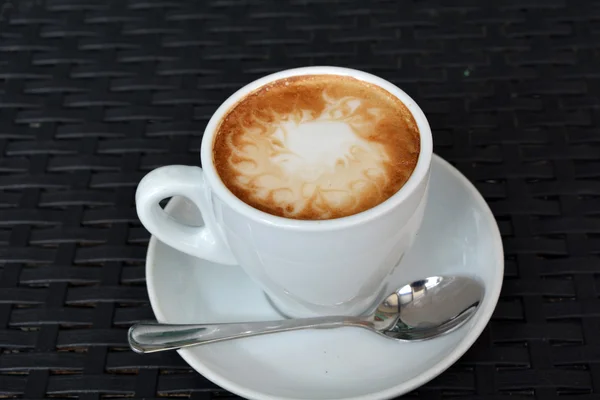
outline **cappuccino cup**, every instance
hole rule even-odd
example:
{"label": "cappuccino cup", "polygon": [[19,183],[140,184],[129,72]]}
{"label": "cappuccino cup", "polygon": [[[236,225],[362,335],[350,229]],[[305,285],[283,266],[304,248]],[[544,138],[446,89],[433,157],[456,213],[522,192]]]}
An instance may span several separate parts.
{"label": "cappuccino cup", "polygon": [[[390,82],[361,71],[337,67],[307,67],[282,71],[259,79],[238,90],[220,106],[207,124],[201,144],[202,167],[173,165],[158,168],[150,172],[141,180],[136,192],[136,207],[139,218],[148,231],[161,241],[182,252],[223,265],[214,268],[241,267],[261,288],[280,312],[288,317],[308,317],[328,315],[359,315],[371,309],[387,292],[392,270],[418,267],[403,264],[401,260],[412,245],[420,228],[427,198],[432,152],[431,130],[423,112],[409,96]],[[205,225],[198,227],[175,221],[159,205],[160,201],[173,196],[187,197],[200,211]]]}

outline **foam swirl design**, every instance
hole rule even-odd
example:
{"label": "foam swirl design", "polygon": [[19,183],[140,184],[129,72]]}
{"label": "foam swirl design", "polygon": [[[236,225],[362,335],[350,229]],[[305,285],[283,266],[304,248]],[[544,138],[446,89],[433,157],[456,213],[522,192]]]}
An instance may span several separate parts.
{"label": "foam swirl design", "polygon": [[351,78],[324,76],[295,77],[273,83],[248,96],[235,106],[221,123],[214,146],[214,161],[221,179],[233,193],[251,206],[275,215],[298,219],[331,219],[358,213],[385,201],[403,185],[414,168],[419,149],[418,131],[411,115],[401,102],[382,89],[369,86]]}

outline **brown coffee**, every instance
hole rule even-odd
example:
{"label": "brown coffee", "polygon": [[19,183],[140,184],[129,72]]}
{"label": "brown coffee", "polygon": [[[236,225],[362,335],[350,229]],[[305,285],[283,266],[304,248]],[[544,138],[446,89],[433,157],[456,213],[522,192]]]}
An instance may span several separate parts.
{"label": "brown coffee", "polygon": [[397,98],[378,86],[350,77],[334,75],[306,75],[277,80],[246,96],[233,107],[222,120],[214,141],[213,152],[214,163],[221,180],[233,194],[252,207],[280,217],[307,220],[323,220],[349,216],[372,208],[388,199],[404,185],[415,168],[420,150],[419,131],[414,119],[407,107]]}

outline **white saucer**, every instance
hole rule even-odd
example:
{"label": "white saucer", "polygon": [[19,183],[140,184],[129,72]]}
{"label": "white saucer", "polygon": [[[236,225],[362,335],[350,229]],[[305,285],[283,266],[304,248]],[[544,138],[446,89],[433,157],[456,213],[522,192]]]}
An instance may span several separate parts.
{"label": "white saucer", "polygon": [[[438,274],[469,274],[477,276],[485,283],[486,293],[479,310],[471,321],[455,332],[429,341],[408,343],[394,341],[358,328],[297,331],[242,339],[180,350],[180,354],[191,367],[218,385],[245,398],[274,400],[343,399],[364,400],[393,398],[416,388],[440,374],[463,355],[481,333],[491,316],[497,301],[502,283],[504,264],[502,244],[497,225],[486,203],[469,181],[447,162],[436,156],[433,160],[429,199],[422,228],[416,243],[403,262],[414,266],[410,275],[392,277],[400,285],[420,278]],[[147,285],[153,311],[159,321],[171,323],[206,323],[280,319],[261,291],[239,268],[215,264],[186,255],[167,246],[152,237],[148,249],[146,268]],[[196,208],[182,198],[170,200],[167,210],[178,219],[200,223]]]}

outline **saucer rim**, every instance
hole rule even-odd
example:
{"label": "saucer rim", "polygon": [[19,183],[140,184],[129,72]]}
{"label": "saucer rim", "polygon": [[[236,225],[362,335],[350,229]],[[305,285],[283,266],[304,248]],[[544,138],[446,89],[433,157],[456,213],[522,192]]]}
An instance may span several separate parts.
{"label": "saucer rim", "polygon": [[[461,182],[463,187],[471,193],[473,200],[479,204],[484,214],[493,221],[490,238],[499,257],[495,262],[498,266],[494,276],[485,290],[490,299],[486,307],[480,309],[474,317],[475,321],[472,327],[455,348],[445,357],[430,367],[422,374],[401,382],[394,386],[379,391],[357,396],[340,398],[335,396],[327,400],[372,400],[389,399],[402,395],[423,385],[441,374],[456,362],[474,343],[481,334],[491,318],[497,304],[502,286],[505,266],[503,245],[499,229],[494,216],[489,206],[481,194],[476,188],[461,172],[440,156],[433,152],[432,159],[432,164],[437,163],[439,168],[445,168]],[[204,377],[225,390],[248,399],[265,400],[308,400],[302,397],[277,397],[244,387],[229,379],[224,375],[214,372],[188,349],[181,349],[177,351],[187,364]],[[163,322],[168,320],[160,306],[160,302],[155,292],[152,270],[155,264],[155,255],[157,238],[153,234],[149,241],[145,265],[146,285],[152,310],[158,321]],[[172,204],[169,200],[167,207]]]}

